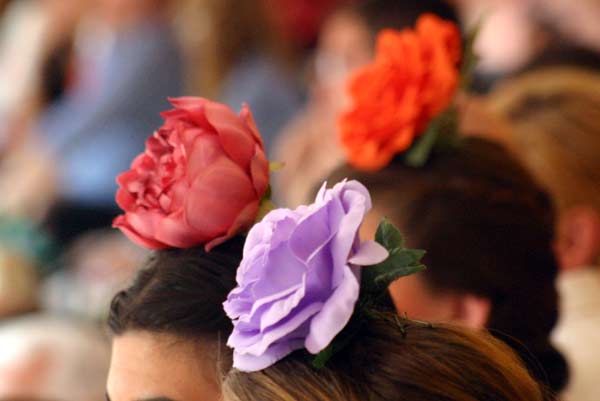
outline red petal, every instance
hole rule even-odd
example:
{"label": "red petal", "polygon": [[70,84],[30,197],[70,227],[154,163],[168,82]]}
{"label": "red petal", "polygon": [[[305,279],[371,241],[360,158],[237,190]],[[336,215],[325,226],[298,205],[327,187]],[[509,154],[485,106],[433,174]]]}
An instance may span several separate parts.
{"label": "red petal", "polygon": [[203,171],[215,163],[218,159],[225,158],[225,156],[218,139],[216,135],[206,134],[198,136],[190,147],[190,151],[188,155],[187,172],[186,172],[189,183],[193,182],[198,174],[202,174]]}
{"label": "red petal", "polygon": [[168,98],[172,105],[176,107],[176,109],[185,111],[189,120],[194,124],[200,127],[205,127],[209,125],[209,124],[205,116],[204,110],[207,103],[214,103],[206,99],[198,97],[182,97],[178,98]]}
{"label": "red petal", "polygon": [[254,153],[255,140],[252,134],[244,122],[227,106],[219,103],[210,102],[205,105],[205,116],[209,122],[218,134],[221,145],[228,156],[235,162],[248,172],[251,159]]}
{"label": "red petal", "polygon": [[115,200],[119,207],[123,210],[127,212],[131,212],[135,210],[136,198],[127,191],[123,189],[119,189],[116,194]]}
{"label": "red petal", "polygon": [[205,249],[208,253],[213,247],[217,246],[241,232],[250,228],[256,218],[259,208],[259,200],[248,204],[237,217],[225,235],[216,238],[206,244]]}
{"label": "red petal", "polygon": [[189,248],[206,242],[210,237],[205,236],[195,230],[186,223],[183,211],[182,209],[176,213],[172,214],[167,217],[161,218],[157,225],[156,234],[156,239],[167,244],[172,247],[181,248]]}
{"label": "red petal", "polygon": [[151,241],[156,241],[155,233],[158,222],[165,216],[164,214],[154,210],[147,210],[143,208],[139,208],[134,212],[130,212],[125,215],[128,227],[134,231],[139,236]]}
{"label": "red petal", "polygon": [[258,144],[255,147],[255,153],[252,159],[251,164],[251,173],[252,179],[256,193],[258,199],[261,199],[268,187],[269,183],[269,163],[264,152],[262,148],[261,149]]}
{"label": "red petal", "polygon": [[264,145],[263,140],[257,127],[251,111],[246,103],[244,103],[241,111],[240,112],[240,117],[246,124],[254,138],[259,144],[264,151]]}
{"label": "red petal", "polygon": [[188,224],[203,235],[213,238],[225,234],[234,223],[239,213],[250,203],[257,201],[255,190],[248,176],[234,163],[230,159],[222,158],[198,175],[194,181],[186,200],[186,216]]}
{"label": "red petal", "polygon": [[116,181],[119,186],[124,188],[128,186],[129,184],[130,183],[139,180],[139,174],[134,170],[129,170],[122,173],[117,176]]}
{"label": "red petal", "polygon": [[139,235],[134,228],[129,225],[127,220],[126,215],[121,215],[116,217],[113,223],[113,228],[117,228],[123,232],[129,239],[140,246],[148,249],[155,250],[163,249],[167,247],[164,243],[162,243],[151,238],[147,238]]}

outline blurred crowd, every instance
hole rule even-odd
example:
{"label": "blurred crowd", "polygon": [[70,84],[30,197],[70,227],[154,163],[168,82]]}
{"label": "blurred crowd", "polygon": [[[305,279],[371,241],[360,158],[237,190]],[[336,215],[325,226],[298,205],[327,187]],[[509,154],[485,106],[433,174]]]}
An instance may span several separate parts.
{"label": "blurred crowd", "polygon": [[[384,28],[400,29],[413,25],[418,15],[429,11],[460,24],[464,34],[479,26],[475,49],[480,59],[469,92],[460,98],[462,133],[499,140],[521,160],[552,196],[558,213],[556,236],[567,238],[557,252],[560,268],[558,290],[564,298],[554,341],[566,354],[571,370],[572,401],[591,401],[586,372],[598,373],[600,309],[600,215],[600,0],[0,0],[0,271],[0,400],[102,400],[110,351],[104,325],[111,297],[128,283],[148,254],[109,227],[119,211],[114,199],[117,176],[143,148],[146,137],[161,124],[160,112],[170,108],[168,98],[190,95],[214,98],[238,110],[248,102],[264,140],[269,159],[286,163],[272,178],[274,199],[278,205],[294,207],[310,199],[318,185],[344,158],[336,137],[336,118],[348,103],[344,85],[350,73],[373,58],[375,34]],[[580,341],[596,348],[577,348]]]}

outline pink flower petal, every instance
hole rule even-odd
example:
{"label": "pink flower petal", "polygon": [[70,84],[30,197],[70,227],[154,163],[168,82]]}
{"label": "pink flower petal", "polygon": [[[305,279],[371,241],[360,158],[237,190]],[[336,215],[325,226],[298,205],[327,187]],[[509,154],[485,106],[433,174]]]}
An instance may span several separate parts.
{"label": "pink flower petal", "polygon": [[125,216],[129,228],[136,232],[139,236],[149,240],[155,239],[156,225],[164,215],[154,211],[149,211],[144,208],[138,207],[135,212],[128,212]]}
{"label": "pink flower petal", "polygon": [[219,139],[214,135],[204,134],[197,137],[194,142],[188,155],[187,168],[186,176],[190,185],[198,175],[203,174],[203,171],[210,167],[218,160],[224,157],[224,153],[219,143]]}
{"label": "pink flower petal", "polygon": [[136,232],[134,228],[129,225],[125,215],[119,215],[114,221],[112,227],[117,228],[123,232],[129,239],[140,246],[148,249],[155,250],[163,249],[167,247],[167,245],[151,238],[147,238],[140,235]]}
{"label": "pink flower petal", "polygon": [[172,247],[179,248],[189,248],[205,242],[211,238],[198,232],[186,224],[185,217],[182,210],[178,212],[162,218],[157,223],[155,237],[157,240],[165,243]]}
{"label": "pink flower petal", "polygon": [[264,150],[264,143],[262,138],[257,127],[251,111],[246,103],[244,103],[241,111],[240,112],[240,118],[245,121],[247,126],[250,130],[255,140],[259,143],[260,147]]}
{"label": "pink flower petal", "polygon": [[201,127],[205,127],[209,125],[209,124],[205,116],[205,112],[204,110],[207,103],[214,103],[204,98],[194,97],[181,97],[177,98],[169,98],[170,103],[178,109],[186,112],[189,119],[194,125]]}
{"label": "pink flower petal", "polygon": [[222,104],[210,102],[206,104],[205,111],[205,115],[208,121],[218,133],[220,143],[226,154],[246,171],[249,169],[250,162],[254,154],[255,141],[252,134],[242,120],[228,107]]}
{"label": "pink flower petal", "polygon": [[127,191],[123,189],[119,189],[116,194],[116,202],[121,209],[127,212],[131,212],[135,211],[136,202],[136,198]]}
{"label": "pink flower petal", "polygon": [[206,252],[209,252],[214,247],[219,245],[241,232],[250,227],[256,218],[258,212],[259,206],[259,200],[248,204],[237,217],[225,235],[216,238],[206,244],[205,247]]}
{"label": "pink flower petal", "polygon": [[223,157],[202,171],[195,179],[188,194],[185,205],[187,223],[204,236],[215,238],[225,234],[234,223],[239,214],[248,204],[257,201],[255,191],[249,178],[234,162]]}
{"label": "pink flower petal", "polygon": [[118,175],[116,179],[117,184],[121,187],[127,187],[130,182],[132,182],[136,181],[140,178],[138,173],[134,170],[128,170]]}
{"label": "pink flower petal", "polygon": [[250,169],[251,174],[253,183],[255,188],[257,197],[260,198],[264,195],[268,187],[269,183],[269,163],[263,150],[256,143],[255,148],[255,153],[252,159]]}

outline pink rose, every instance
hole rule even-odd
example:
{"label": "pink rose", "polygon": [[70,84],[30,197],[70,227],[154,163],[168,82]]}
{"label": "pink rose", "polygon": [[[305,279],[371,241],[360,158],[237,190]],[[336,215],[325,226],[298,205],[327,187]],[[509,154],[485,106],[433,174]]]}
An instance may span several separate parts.
{"label": "pink rose", "polygon": [[147,140],[145,152],[136,157],[130,169],[116,178],[120,187],[116,195],[116,202],[126,212],[116,218],[113,225],[139,245],[152,249],[171,247],[184,248],[204,244],[207,251],[243,230],[250,228],[258,213],[260,201],[267,189],[269,180],[269,168],[261,138],[249,109],[245,104],[238,117],[228,106],[204,99],[188,97],[169,100],[176,108],[161,114],[166,120],[162,127]]}

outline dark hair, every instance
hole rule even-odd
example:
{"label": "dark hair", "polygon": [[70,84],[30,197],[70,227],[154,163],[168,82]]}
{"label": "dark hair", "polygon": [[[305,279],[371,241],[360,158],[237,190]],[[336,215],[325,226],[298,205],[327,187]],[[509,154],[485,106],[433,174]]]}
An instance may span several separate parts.
{"label": "dark hair", "polygon": [[369,320],[344,349],[334,355],[323,369],[313,369],[302,350],[293,354],[262,371],[249,373],[232,370],[226,377],[224,383],[224,400],[229,401],[412,401],[462,401],[477,400],[500,401],[542,401],[542,392],[538,385],[527,372],[509,347],[485,333],[447,325],[429,325],[402,319],[395,316],[383,315]]}
{"label": "dark hair", "polygon": [[459,19],[454,8],[448,1],[442,0],[368,0],[359,2],[350,8],[352,10],[362,17],[370,31],[375,35],[381,30],[387,28],[401,29],[407,27],[413,27],[419,16],[425,13],[432,13],[444,19],[452,21],[459,25]]}
{"label": "dark hair", "polygon": [[109,325],[113,334],[119,335],[129,330],[140,330],[159,333],[168,333],[186,339],[225,342],[232,329],[232,324],[225,314],[222,304],[235,285],[236,270],[241,260],[244,238],[237,236],[207,252],[201,247],[186,249],[168,249],[155,252],[143,267],[130,287],[116,294],[110,306]]}
{"label": "dark hair", "polygon": [[568,376],[567,366],[563,357],[550,343],[550,334],[558,319],[558,298],[555,286],[557,267],[551,245],[553,237],[554,215],[550,199],[537,185],[524,168],[500,145],[478,138],[468,138],[454,151],[435,153],[424,167],[416,169],[405,166],[399,157],[378,173],[359,172],[345,166],[333,173],[334,177],[359,179],[371,192],[375,209],[391,218],[406,233],[409,246],[428,250],[423,262],[430,268],[421,274],[427,285],[437,292],[469,293],[491,300],[491,310],[487,325],[494,335],[510,344],[525,361],[533,375],[557,392],[565,386]]}

